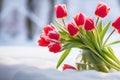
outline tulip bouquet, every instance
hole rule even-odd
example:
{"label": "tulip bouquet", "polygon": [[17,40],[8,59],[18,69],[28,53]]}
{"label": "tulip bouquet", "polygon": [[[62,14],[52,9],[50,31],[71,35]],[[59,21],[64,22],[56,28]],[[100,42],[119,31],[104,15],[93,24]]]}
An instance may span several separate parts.
{"label": "tulip bouquet", "polygon": [[[43,27],[43,32],[40,36],[40,38],[38,41],[39,46],[48,47],[50,52],[56,53],[61,52],[63,52],[60,54],[62,54],[58,61],[56,68],[60,68],[59,67],[67,57],[69,55],[72,48],[77,48],[81,50],[82,50],[81,55],[81,57],[78,62],[77,61],[75,66],[72,66],[68,64],[64,64],[63,66],[63,70],[69,69],[80,70],[90,70],[92,69],[103,72],[110,72],[111,68],[112,69],[119,71],[120,71],[120,62],[115,55],[113,50],[111,46],[112,45],[120,43],[120,40],[117,40],[110,43],[108,43],[108,41],[113,33],[117,30],[119,34],[120,32],[120,16],[114,21],[112,22],[110,21],[105,24],[107,25],[103,25],[102,22],[102,18],[105,18],[108,14],[110,10],[110,7],[106,6],[108,5],[102,2],[98,2],[95,12],[96,18],[97,16],[96,23],[93,18],[89,16],[85,16],[85,14],[83,13],[79,13],[77,14],[73,17],[74,21],[74,22],[65,23],[65,21],[64,21],[68,14],[67,12],[66,5],[62,4],[56,5],[55,7],[55,11],[57,19],[60,19],[55,21],[59,29],[57,30],[53,24],[48,25]],[[112,28],[113,30],[109,35],[106,35],[106,32],[107,32],[109,28]],[[107,36],[106,38],[105,35]],[[61,23],[60,21],[61,19]]]}

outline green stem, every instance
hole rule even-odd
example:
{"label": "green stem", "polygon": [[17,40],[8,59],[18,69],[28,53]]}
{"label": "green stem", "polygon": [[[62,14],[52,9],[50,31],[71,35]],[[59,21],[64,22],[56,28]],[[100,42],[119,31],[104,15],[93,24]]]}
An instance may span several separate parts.
{"label": "green stem", "polygon": [[99,71],[108,72],[109,72],[109,70],[105,64],[104,62],[103,64],[103,62],[100,58],[95,55],[96,54],[91,53],[91,56],[93,56],[93,58],[97,63],[97,65],[95,64],[97,67]]}
{"label": "green stem", "polygon": [[62,19],[62,21],[65,27],[66,27],[66,25],[64,19]]}
{"label": "green stem", "polygon": [[101,45],[100,36],[97,28],[97,25],[100,18],[98,16],[97,18],[95,26],[96,26],[95,28],[96,34],[98,37],[95,39],[97,39],[100,46],[101,48]]}
{"label": "green stem", "polygon": [[85,46],[86,44],[83,39],[80,33],[79,35],[77,35],[81,42],[82,42]]}
{"label": "green stem", "polygon": [[94,32],[92,30],[91,32],[95,38]]}
{"label": "green stem", "polygon": [[115,28],[108,36],[103,44],[103,46],[104,46],[111,36],[115,31]]}
{"label": "green stem", "polygon": [[106,63],[115,69],[119,71],[120,71],[120,68],[117,67],[104,59],[104,57],[103,57],[95,51],[95,50],[88,46],[85,46],[94,52],[98,57],[99,55],[99,59],[100,58]]}
{"label": "green stem", "polygon": [[95,26],[97,26],[98,20],[99,22],[99,18],[98,16],[96,22]]}
{"label": "green stem", "polygon": [[[120,65],[120,62],[116,57],[112,51],[111,53],[110,49],[108,50],[104,49],[106,50],[103,50],[105,53],[106,54],[112,59],[115,61],[116,61],[116,63]],[[108,55],[106,51],[110,52],[109,53]]]}

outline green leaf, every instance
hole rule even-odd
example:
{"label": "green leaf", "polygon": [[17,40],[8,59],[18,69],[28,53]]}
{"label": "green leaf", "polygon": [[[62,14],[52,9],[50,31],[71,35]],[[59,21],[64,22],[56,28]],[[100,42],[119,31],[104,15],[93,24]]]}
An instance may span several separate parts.
{"label": "green leaf", "polygon": [[79,32],[83,35],[87,34],[86,33],[85,29],[84,31],[84,26],[83,26],[79,28]]}
{"label": "green leaf", "polygon": [[84,48],[85,47],[80,41],[74,40],[67,40],[63,46],[63,47],[62,51],[66,49],[75,48]]}
{"label": "green leaf", "polygon": [[120,62],[114,54],[114,53],[113,49],[109,46],[107,48],[110,53],[110,57],[120,65]]}
{"label": "green leaf", "polygon": [[97,28],[98,28],[98,30],[99,34],[102,30],[102,21],[103,20],[99,21]]}
{"label": "green leaf", "polygon": [[62,31],[66,32],[65,25],[64,27],[61,23],[56,20],[55,21],[57,25]]}
{"label": "green leaf", "polygon": [[69,37],[70,35],[69,34],[62,31],[59,31],[60,35],[61,38],[66,40],[71,38]]}
{"label": "green leaf", "polygon": [[120,43],[120,40],[116,41],[113,42],[108,44],[107,46],[110,45],[112,45]]}
{"label": "green leaf", "polygon": [[100,37],[100,32],[99,34],[97,27],[94,31],[95,38],[94,36],[96,44],[100,45],[99,46],[100,48],[102,44],[100,43],[102,43]]}
{"label": "green leaf", "polygon": [[65,53],[63,53],[58,61],[56,68],[58,69],[61,64],[68,55],[70,53],[71,49],[68,49],[63,52]]}
{"label": "green leaf", "polygon": [[110,54],[114,54],[114,52],[112,48],[108,46],[107,48],[110,52]]}
{"label": "green leaf", "polygon": [[93,42],[89,37],[88,35],[84,35],[86,36],[82,36],[84,41],[84,43],[85,43],[90,47],[94,49],[95,49],[93,43]]}
{"label": "green leaf", "polygon": [[97,40],[96,42],[96,39],[94,38],[96,38],[94,33],[91,31],[92,32],[87,31],[86,33],[87,33],[86,37],[88,38],[84,40],[88,40],[87,39],[89,40],[85,42],[91,47],[93,46],[93,48],[96,47],[94,48],[99,49],[99,45]]}
{"label": "green leaf", "polygon": [[110,21],[105,25],[104,29],[100,32],[100,37],[101,41],[102,41],[105,35],[105,34],[107,31],[110,25],[111,21]]}
{"label": "green leaf", "polygon": [[100,38],[100,34],[102,30],[102,20],[98,22],[98,24],[97,28],[95,28],[94,32],[99,45],[101,48],[102,42]]}
{"label": "green leaf", "polygon": [[94,40],[94,33],[91,31],[86,31],[87,36],[86,34],[86,36],[90,38],[92,40]]}

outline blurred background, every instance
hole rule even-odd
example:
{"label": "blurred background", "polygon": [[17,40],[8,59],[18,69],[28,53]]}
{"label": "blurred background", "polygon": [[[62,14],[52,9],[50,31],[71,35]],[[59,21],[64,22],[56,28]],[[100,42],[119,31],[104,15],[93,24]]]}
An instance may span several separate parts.
{"label": "blurred background", "polygon": [[110,5],[111,10],[109,14],[106,18],[107,19],[103,19],[104,23],[106,23],[106,21],[112,20],[112,21],[118,17],[119,15],[120,17],[120,0],[0,0],[0,46],[18,45],[22,46],[25,45],[37,45],[37,41],[39,38],[39,36],[42,31],[43,26],[44,26],[51,23],[55,24],[54,22],[55,18],[54,5],[59,4],[66,4],[67,6],[68,16],[65,20],[66,22],[73,21],[73,16],[77,13],[82,12],[86,14],[88,16],[92,16],[96,21],[96,18],[94,14],[95,9],[98,2],[99,1],[105,2],[109,7]]}

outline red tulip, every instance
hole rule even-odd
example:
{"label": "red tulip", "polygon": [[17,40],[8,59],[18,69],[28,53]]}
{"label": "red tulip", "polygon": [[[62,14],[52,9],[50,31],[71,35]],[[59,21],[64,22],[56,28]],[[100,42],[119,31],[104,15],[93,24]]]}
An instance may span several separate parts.
{"label": "red tulip", "polygon": [[85,21],[85,15],[83,13],[79,13],[75,15],[74,20],[78,27],[79,26],[83,26]]}
{"label": "red tulip", "polygon": [[56,53],[60,51],[61,49],[61,44],[58,42],[51,42],[48,46],[50,52],[52,52]]}
{"label": "red tulip", "polygon": [[42,33],[40,36],[41,39],[42,37],[45,41],[50,43],[51,42],[56,42],[56,40],[50,38],[46,35],[44,34],[46,33]]}
{"label": "red tulip", "polygon": [[95,27],[93,18],[89,17],[87,17],[85,22],[84,29],[87,31],[95,29],[93,28]]}
{"label": "red tulip", "polygon": [[45,47],[49,45],[50,42],[45,40],[45,38],[41,37],[39,41],[38,39],[38,42],[39,46],[44,46],[42,47],[46,46]]}
{"label": "red tulip", "polygon": [[76,70],[76,68],[75,67],[68,64],[64,64],[63,69],[64,70],[68,69],[72,69]]}
{"label": "red tulip", "polygon": [[110,11],[110,7],[108,7],[105,3],[101,2],[99,2],[97,6],[95,11],[95,15],[101,18],[102,18],[106,17],[109,11]]}
{"label": "red tulip", "polygon": [[58,40],[60,37],[59,33],[58,33],[55,31],[49,31],[48,36],[49,38]]}
{"label": "red tulip", "polygon": [[68,23],[67,28],[68,31],[71,36],[73,36],[77,34],[79,30],[75,25],[75,24],[71,22],[72,23]]}
{"label": "red tulip", "polygon": [[119,34],[120,32],[120,15],[112,24],[113,27],[117,30],[118,30]]}
{"label": "red tulip", "polygon": [[55,28],[53,24],[49,24],[51,25],[44,26],[43,30],[44,30],[45,35],[47,35],[49,31],[51,31],[55,30]]}
{"label": "red tulip", "polygon": [[38,40],[39,47],[40,46],[48,46],[50,42],[56,42],[56,40],[50,38],[43,33],[40,35],[40,40]]}
{"label": "red tulip", "polygon": [[66,5],[62,4],[57,5],[55,6],[56,16],[58,18],[65,18],[67,15]]}

